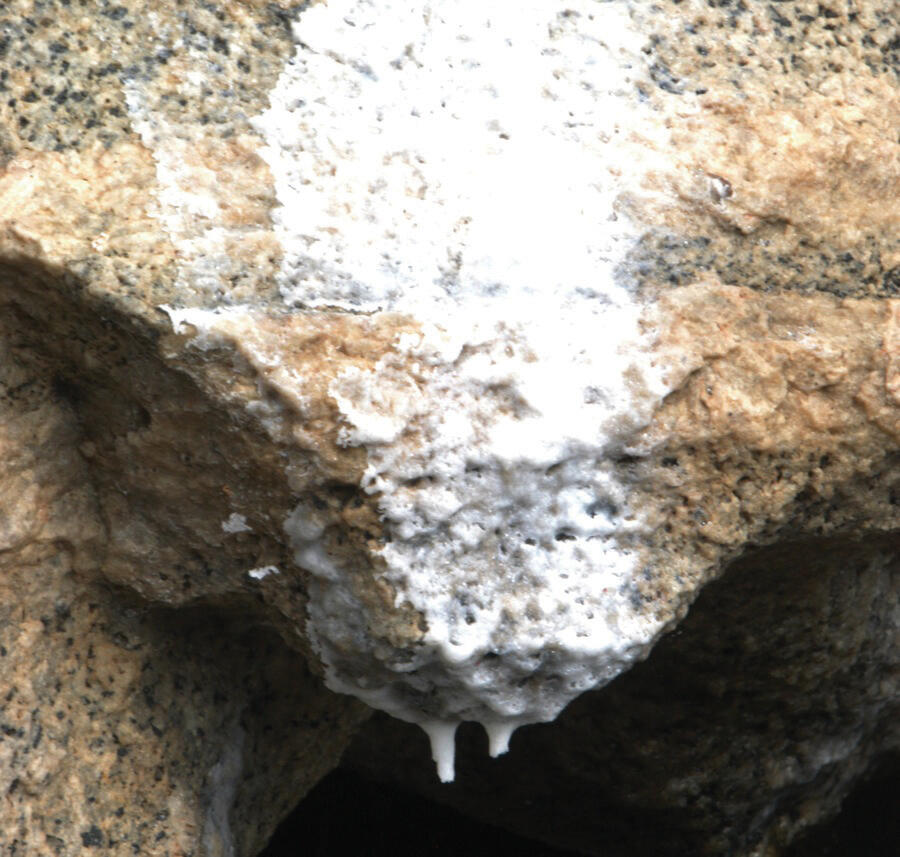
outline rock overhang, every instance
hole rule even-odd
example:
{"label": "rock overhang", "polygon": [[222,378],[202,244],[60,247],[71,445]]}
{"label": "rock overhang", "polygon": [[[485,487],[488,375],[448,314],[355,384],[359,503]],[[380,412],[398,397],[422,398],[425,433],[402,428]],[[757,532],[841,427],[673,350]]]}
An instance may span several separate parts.
{"label": "rock overhang", "polygon": [[[278,102],[296,119],[303,105],[279,101],[279,78],[301,60],[328,74],[328,13],[301,2],[120,5],[88,15],[77,3],[36,14],[33,0],[9,0],[0,13],[0,261],[5,363],[4,483],[29,544],[3,553],[5,679],[17,695],[5,709],[8,797],[1,835],[40,852],[117,840],[150,854],[211,844],[255,853],[287,810],[335,763],[366,710],[352,698],[330,693],[301,664],[322,668],[310,649],[308,595],[359,620],[332,645],[348,685],[390,688],[419,655],[436,665],[419,678],[446,691],[451,680],[423,613],[401,600],[405,578],[382,558],[391,526],[408,536],[456,508],[425,459],[387,460],[386,449],[424,443],[427,414],[454,411],[466,435],[471,413],[446,391],[481,383],[485,410],[534,421],[514,360],[548,350],[565,327],[554,301],[545,301],[546,332],[521,311],[502,332],[492,328],[505,286],[495,277],[488,295],[465,273],[497,267],[524,288],[552,282],[584,236],[568,215],[538,229],[564,200],[585,195],[578,176],[595,165],[569,150],[568,170],[523,123],[475,128],[495,99],[471,87],[480,71],[471,63],[447,103],[467,106],[471,141],[495,147],[479,160],[493,230],[460,220],[449,255],[440,240],[448,218],[424,214],[439,188],[403,179],[416,162],[393,158],[371,197],[409,190],[407,213],[425,225],[416,240],[383,244],[391,262],[438,239],[438,276],[422,305],[481,299],[487,307],[448,341],[444,314],[291,304],[316,292],[345,301],[351,278],[304,293],[304,280],[285,277],[307,249],[278,225],[279,191],[299,174],[279,170],[259,119]],[[577,699],[553,726],[517,735],[514,758],[482,767],[483,744],[463,729],[464,776],[479,780],[467,808],[587,851],[635,853],[661,820],[652,852],[778,850],[808,824],[835,812],[856,777],[897,744],[896,607],[898,316],[900,269],[896,1],[758,3],[638,2],[566,5],[563,26],[550,25],[576,65],[597,28],[583,13],[601,9],[635,33],[632,94],[647,121],[625,160],[613,206],[624,232],[640,232],[613,277],[639,304],[638,331],[672,387],[643,428],[598,464],[623,484],[628,505],[572,496],[553,514],[589,509],[596,528],[633,510],[645,556],[627,601],[662,626],[692,612],[648,660],[599,693]],[[365,268],[375,209],[325,173],[347,217],[313,204],[293,225],[343,227]],[[393,745],[376,720],[360,740],[409,786],[415,784],[419,747],[401,724]],[[419,118],[398,141],[422,147],[474,200],[482,190],[448,140],[430,142]],[[381,450],[371,476],[409,467],[392,519],[365,486],[371,449]],[[616,76],[596,61],[576,98],[565,75],[548,90],[583,106]],[[543,475],[537,490],[514,492],[494,478],[506,503],[526,506],[572,477],[583,443],[569,469]],[[381,95],[359,62],[354,70],[333,67],[337,102],[350,104],[347,80],[365,87],[364,107]],[[493,61],[524,46],[479,39],[505,94],[519,83]],[[578,546],[583,531],[546,528],[551,556]],[[495,443],[480,481],[520,465]],[[516,545],[470,525],[456,536],[463,545]],[[408,686],[398,699],[428,718],[441,709]],[[327,115],[327,93],[314,122],[340,142],[349,127]],[[453,721],[425,721],[447,761]],[[304,61],[292,24],[317,25]],[[594,414],[611,403],[597,384],[582,405]],[[492,751],[501,750],[511,723],[490,721]],[[532,84],[553,59],[545,53],[519,77]],[[603,299],[580,265],[582,286],[576,300]],[[549,379],[538,404],[566,399]],[[101,677],[111,695],[74,692]],[[228,784],[240,754],[245,772],[236,794]],[[367,277],[368,301],[383,290],[385,277]],[[354,3],[329,4],[359,25]],[[310,146],[304,163],[322,168],[322,150]],[[450,120],[433,108],[426,118],[445,130]],[[451,669],[465,645],[444,646]],[[335,567],[344,586],[324,594]],[[539,390],[541,363],[531,371],[529,390]],[[466,784],[441,796],[465,802]],[[432,56],[412,49],[399,66]],[[525,14],[514,33],[536,33]],[[684,689],[697,705],[684,721]],[[546,598],[530,611],[542,627]],[[535,198],[552,202],[531,221]],[[621,249],[605,244],[604,267]],[[21,488],[30,470],[40,491]],[[420,25],[402,20],[404,39]]]}
{"label": "rock overhang", "polygon": [[[137,78],[126,81],[125,106],[155,163],[155,224],[171,241],[164,254],[177,268],[173,323],[188,336],[188,363],[211,341],[238,352],[251,379],[248,411],[277,441],[315,451],[331,475],[358,489],[359,507],[326,514],[303,500],[285,520],[301,567],[313,574],[309,626],[335,685],[432,725],[466,717],[512,723],[546,716],[572,692],[606,678],[632,661],[682,611],[700,583],[749,537],[768,538],[803,491],[826,493],[835,467],[799,466],[789,414],[798,414],[816,429],[803,454],[827,459],[839,433],[878,458],[872,426],[894,437],[895,326],[887,303],[847,303],[823,297],[779,303],[722,283],[722,269],[705,276],[698,260],[682,296],[664,296],[639,263],[646,229],[692,230],[689,220],[724,225],[764,247],[773,225],[789,218],[787,246],[803,244],[789,233],[840,227],[843,241],[884,228],[890,211],[877,200],[896,186],[896,142],[889,139],[890,120],[867,109],[886,89],[881,77],[855,83],[838,74],[815,92],[760,120],[741,106],[749,90],[729,101],[673,83],[650,52],[643,4],[567,4],[556,12],[526,5],[505,38],[498,24],[478,44],[512,60],[501,68],[481,68],[448,34],[471,22],[464,4],[450,4],[440,20],[410,19],[397,57],[368,5],[347,3],[303,9],[295,26],[295,54],[269,98],[273,106],[234,145],[197,147],[170,114],[154,114]],[[570,597],[519,598],[557,580],[561,560],[610,570],[614,593],[600,602],[613,640],[585,643],[568,619],[552,620]],[[217,194],[211,162],[221,158],[251,185],[265,173],[259,154],[269,163],[277,196],[275,242],[259,212],[238,224]],[[557,633],[544,674],[504,638],[495,599],[508,596],[519,601],[524,652],[538,652]],[[449,81],[458,119],[423,110],[399,123],[401,110]],[[262,261],[258,274],[270,284],[259,302],[227,287],[234,269]],[[810,146],[815,129],[825,167],[798,175],[785,166]],[[840,223],[807,187],[821,187],[825,170],[843,199]],[[565,677],[565,655],[580,649],[611,668]],[[530,675],[570,679],[569,690],[538,681],[508,699],[497,688]],[[515,567],[520,578],[483,585],[479,550],[500,570]],[[572,50],[540,49],[540,60],[516,75],[534,34]],[[561,103],[574,102],[595,124],[562,120],[565,135],[553,134]],[[681,472],[698,448],[719,456],[697,466],[703,488]],[[646,474],[664,449],[667,430],[675,441],[664,478]],[[792,460],[774,495],[757,487],[785,467],[758,460]],[[457,154],[451,130],[457,121],[477,146]],[[95,249],[121,251],[121,236],[100,233]],[[736,438],[754,453],[745,461],[725,447]],[[130,158],[146,190],[146,153]],[[542,107],[519,114],[526,88]],[[49,157],[42,161],[62,174],[72,159]],[[303,494],[302,469],[293,465],[287,479]],[[759,176],[759,152],[770,153],[775,167]],[[535,83],[548,70],[554,84],[536,95]],[[890,271],[891,242],[883,242],[880,265]],[[175,360],[186,340],[174,336],[170,356]],[[382,142],[384,122],[403,131]],[[446,57],[466,74],[458,87]],[[858,155],[848,167],[840,158],[849,145]],[[501,649],[510,663],[485,667]],[[498,101],[511,115],[487,116]],[[581,181],[596,166],[603,180]],[[364,170],[388,173],[382,184]],[[352,551],[339,546],[352,531]]]}

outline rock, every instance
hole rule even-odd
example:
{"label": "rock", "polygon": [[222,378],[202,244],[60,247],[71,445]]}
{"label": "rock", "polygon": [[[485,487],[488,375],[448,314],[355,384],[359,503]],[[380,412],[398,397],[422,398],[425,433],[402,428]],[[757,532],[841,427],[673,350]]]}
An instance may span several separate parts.
{"label": "rock", "polygon": [[[76,855],[94,847],[112,854],[184,855],[194,853],[225,855],[258,853],[284,815],[335,762],[363,714],[358,705],[330,694],[253,608],[253,598],[205,598],[179,610],[152,604],[111,583],[104,572],[124,562],[110,533],[113,526],[151,532],[152,521],[141,516],[142,497],[134,497],[131,520],[107,518],[102,485],[90,463],[100,458],[99,425],[90,430],[92,416],[104,423],[109,443],[129,448],[129,433],[150,437],[148,427],[128,429],[120,421],[135,405],[79,378],[83,388],[66,379],[67,367],[49,359],[33,340],[42,334],[32,321],[5,302],[0,350],[0,450],[0,490],[4,499],[0,525],[0,655],[3,683],[0,718],[3,808],[0,814],[0,841],[8,854]],[[156,465],[149,451],[139,466],[160,471],[157,489],[165,484],[165,462],[179,444],[157,424],[152,445],[163,463]],[[183,543],[181,574],[176,564],[165,571],[180,584],[199,560]],[[141,566],[154,577],[165,559],[148,554]]]}
{"label": "rock", "polygon": [[[4,626],[19,639],[9,676],[49,676],[10,724],[9,743],[33,741],[36,728],[86,696],[62,680],[116,662],[126,679],[29,754],[40,768],[0,823],[30,849],[111,846],[151,853],[255,854],[281,815],[335,762],[366,709],[319,683],[426,728],[442,780],[453,779],[453,734],[461,721],[482,722],[498,755],[517,726],[551,720],[583,692],[617,682],[573,704],[545,744],[534,729],[534,770],[518,754],[483,778],[517,776],[509,818],[546,838],[546,819],[514,803],[543,776],[555,807],[580,782],[608,802],[614,773],[629,785],[610,813],[571,803],[571,826],[556,841],[598,850],[612,818],[661,818],[669,843],[744,853],[785,845],[806,824],[835,811],[858,772],[896,745],[897,583],[889,547],[897,531],[898,306],[900,162],[895,1],[867,0],[850,6],[608,2],[491,4],[223,3],[188,9],[116,5],[89,17],[71,5],[40,15],[29,0],[13,0],[1,21],[0,290],[8,338],[10,451],[7,585],[20,606]],[[138,728],[144,759],[96,791],[96,767],[52,747],[131,746]],[[738,623],[756,628],[737,676],[729,659]],[[712,712],[679,717],[681,681]],[[71,793],[86,793],[80,816],[54,808]],[[814,699],[839,721],[793,714]],[[736,717],[723,689],[729,686],[753,716]],[[674,719],[680,752],[659,752]],[[65,829],[50,833],[27,818],[60,818]],[[786,673],[757,686],[753,665]],[[619,769],[600,736],[617,734]],[[834,649],[819,663],[816,647],[829,634]],[[849,601],[835,629],[835,592]],[[195,687],[190,716],[175,702]],[[801,810],[782,798],[785,789],[804,796]],[[766,747],[770,767],[746,762]]]}

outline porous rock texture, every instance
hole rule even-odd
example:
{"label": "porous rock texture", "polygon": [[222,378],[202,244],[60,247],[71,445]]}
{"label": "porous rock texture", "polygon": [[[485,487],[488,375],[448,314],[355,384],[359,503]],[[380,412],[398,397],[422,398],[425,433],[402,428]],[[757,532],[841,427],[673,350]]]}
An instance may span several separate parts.
{"label": "porous rock texture", "polygon": [[593,854],[779,854],[804,828],[835,813],[857,779],[900,745],[897,532],[900,521],[900,120],[898,4],[892,0],[809,2],[411,2],[82,4],[13,0],[0,9],[0,290],[3,335],[0,488],[1,849],[8,854],[252,855],[283,815],[341,756],[370,704],[427,728],[443,780],[453,777],[452,734],[460,721],[482,721],[498,753],[515,727],[560,716],[554,724],[520,731],[508,756],[490,764],[472,755],[479,740],[464,729],[459,784],[426,783],[427,750],[380,718],[358,734],[349,761],[379,777],[393,774],[466,810]]}

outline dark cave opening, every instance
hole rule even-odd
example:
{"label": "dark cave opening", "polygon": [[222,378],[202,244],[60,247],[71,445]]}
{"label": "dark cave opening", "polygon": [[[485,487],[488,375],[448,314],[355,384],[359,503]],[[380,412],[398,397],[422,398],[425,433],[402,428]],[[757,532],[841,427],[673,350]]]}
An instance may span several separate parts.
{"label": "dark cave opening", "polygon": [[[579,857],[578,852],[558,850],[481,822],[389,784],[376,783],[352,771],[339,768],[324,778],[283,822],[260,857],[419,857],[455,857],[485,854],[494,857]],[[785,857],[896,857],[900,850],[900,753],[883,759],[845,799],[839,817],[810,829],[785,853]]]}
{"label": "dark cave opening", "polygon": [[344,854],[356,857],[452,857],[487,854],[497,857],[578,857],[577,852],[563,851],[480,822],[451,809],[388,784],[374,782],[350,770],[338,768],[322,780],[279,827],[261,857],[337,857]]}

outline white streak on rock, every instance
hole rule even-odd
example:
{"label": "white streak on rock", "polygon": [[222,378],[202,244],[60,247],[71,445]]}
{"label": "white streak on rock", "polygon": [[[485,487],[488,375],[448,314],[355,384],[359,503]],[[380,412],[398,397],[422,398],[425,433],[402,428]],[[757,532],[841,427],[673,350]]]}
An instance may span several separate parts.
{"label": "white streak on rock", "polygon": [[235,844],[230,826],[229,815],[235,798],[243,767],[243,749],[245,734],[239,723],[235,723],[232,727],[221,756],[209,772],[206,785],[207,791],[206,799],[208,803],[203,830],[203,844],[206,854],[222,857],[235,857]]}
{"label": "white streak on rock", "polygon": [[252,532],[252,528],[248,524],[245,516],[237,513],[232,513],[228,518],[220,524],[223,532],[230,534],[235,534],[245,532]]}
{"label": "white streak on rock", "polygon": [[574,696],[608,681],[640,657],[664,628],[636,592],[643,525],[615,462],[670,388],[652,347],[651,312],[631,294],[620,265],[640,232],[617,208],[622,193],[649,195],[643,176],[662,163],[666,132],[661,117],[639,103],[634,86],[643,76],[642,40],[621,2],[371,2],[347,0],[309,7],[296,23],[297,51],[271,95],[271,108],[258,121],[281,205],[274,218],[285,252],[280,288],[287,305],[407,313],[420,322],[421,333],[404,335],[373,369],[347,368],[329,388],[346,422],[340,440],[368,450],[364,489],[377,496],[388,541],[381,552],[398,603],[418,610],[428,627],[419,646],[399,649],[369,635],[358,594],[318,540],[296,537],[298,514],[287,525],[301,563],[315,572],[310,601],[310,632],[327,667],[329,685],[429,730],[442,777],[453,768],[446,749],[455,722],[478,719],[491,730],[491,752],[502,753],[515,726],[553,719]]}

